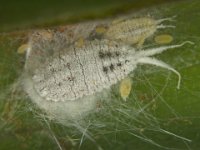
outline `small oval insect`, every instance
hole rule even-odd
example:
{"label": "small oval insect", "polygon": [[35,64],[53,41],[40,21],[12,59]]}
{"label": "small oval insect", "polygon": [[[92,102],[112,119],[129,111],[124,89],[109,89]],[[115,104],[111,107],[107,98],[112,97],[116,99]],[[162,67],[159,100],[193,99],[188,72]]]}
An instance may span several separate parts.
{"label": "small oval insect", "polygon": [[132,79],[128,77],[124,79],[120,82],[120,84],[119,91],[121,96],[124,101],[126,101],[126,100],[128,97],[131,91],[132,83]]}
{"label": "small oval insect", "polygon": [[174,17],[161,19],[160,20],[156,20],[152,18],[142,17],[144,18],[136,18],[124,20],[122,20],[109,26],[106,32],[105,33],[105,37],[109,39],[112,39],[121,41],[128,44],[137,44],[138,47],[141,47],[147,38],[153,35],[157,30],[158,29],[169,28],[173,28],[176,26],[169,25],[165,25],[161,24],[162,22],[167,21],[172,21]]}
{"label": "small oval insect", "polygon": [[157,44],[168,44],[172,42],[173,41],[173,37],[171,35],[167,34],[163,34],[156,36],[154,39]]}

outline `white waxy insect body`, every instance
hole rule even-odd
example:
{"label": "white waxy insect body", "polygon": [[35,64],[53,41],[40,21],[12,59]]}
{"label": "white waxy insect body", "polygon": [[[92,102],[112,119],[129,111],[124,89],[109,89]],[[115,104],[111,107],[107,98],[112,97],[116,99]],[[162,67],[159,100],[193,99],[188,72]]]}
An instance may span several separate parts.
{"label": "white waxy insect body", "polygon": [[132,79],[128,77],[124,79],[120,82],[120,84],[119,91],[121,96],[124,101],[126,101],[126,100],[128,97],[131,91],[132,85]]}
{"label": "white waxy insect body", "polygon": [[[150,64],[171,70],[178,75],[179,79],[177,88],[178,86],[179,89],[181,77],[177,71],[167,64],[152,57],[157,54],[159,54],[166,50],[182,46],[186,43],[190,43],[192,42],[187,42],[177,45],[166,46],[138,51],[136,48],[125,42],[125,41],[135,35],[136,36],[135,43],[143,43],[140,38],[141,36],[143,41],[158,28],[163,28],[167,27],[159,24],[169,18],[154,21],[152,30],[151,27],[153,18],[149,23],[146,19],[142,18],[138,20],[127,21],[125,23],[111,27],[109,31],[105,28],[96,28],[99,23],[92,24],[88,23],[77,25],[56,30],[46,30],[38,31],[32,34],[29,41],[26,58],[24,82],[23,82],[25,91],[29,94],[30,98],[40,107],[60,121],[71,118],[75,119],[83,115],[82,113],[86,114],[96,106],[97,98],[91,98],[104,90],[102,89],[109,89],[111,86],[125,78],[129,73],[135,70],[138,64]],[[96,30],[99,33],[104,34],[100,38],[92,33]],[[123,35],[124,42],[116,40]],[[99,24],[109,25],[109,23],[105,21]],[[131,33],[129,34],[129,29],[125,27],[131,27]],[[120,27],[124,26],[121,30],[117,31]],[[143,30],[146,34],[142,34]]]}
{"label": "white waxy insect body", "polygon": [[[130,53],[134,53],[134,49],[128,46],[121,45],[115,42],[111,42],[107,40],[95,40],[93,41],[88,41],[83,47],[79,48],[71,46],[64,50],[59,50],[52,55],[52,57],[46,58],[45,62],[35,69],[32,73],[32,79],[34,83],[34,87],[41,97],[47,100],[56,101],[60,101],[75,100],[80,98],[84,96],[91,95],[102,90],[102,89],[107,88],[116,83],[122,79],[130,73],[136,66],[130,56],[129,58]],[[31,56],[28,58],[31,59]]]}
{"label": "white waxy insect body", "polygon": [[[176,45],[156,48],[143,51],[137,51],[132,47],[117,43],[117,42],[106,40],[95,40],[91,41],[87,41],[80,49],[72,45],[68,47],[63,46],[56,50],[52,50],[49,53],[49,49],[44,48],[44,51],[47,51],[48,57],[42,60],[42,63],[37,66],[35,70],[31,70],[32,79],[34,84],[34,87],[39,95],[45,100],[58,101],[65,101],[74,100],[87,96],[92,95],[103,90],[104,88],[108,88],[119,81],[127,76],[130,72],[134,70],[139,63],[143,64],[144,63],[156,65],[165,68],[169,69],[173,71],[180,76],[178,72],[168,65],[160,61],[153,58],[149,57],[168,49],[183,46],[181,45]],[[34,60],[34,56],[33,58],[29,54],[26,66],[31,66]],[[37,50],[33,43],[31,51],[36,52]]]}
{"label": "white waxy insect body", "polygon": [[166,18],[158,20],[154,20],[153,18],[147,18],[143,17],[145,18],[137,18],[125,20],[120,21],[109,26],[107,31],[105,33],[105,37],[111,39],[118,40],[128,44],[137,44],[139,47],[142,46],[145,40],[152,35],[158,30],[156,29],[172,27],[175,27],[170,25],[166,25],[160,24],[164,21],[170,21],[174,19],[172,18]]}

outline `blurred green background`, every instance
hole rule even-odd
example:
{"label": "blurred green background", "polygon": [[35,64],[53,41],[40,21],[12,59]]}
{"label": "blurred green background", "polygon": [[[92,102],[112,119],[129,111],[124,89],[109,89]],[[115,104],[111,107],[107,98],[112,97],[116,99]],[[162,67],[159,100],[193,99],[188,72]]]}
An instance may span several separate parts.
{"label": "blurred green background", "polygon": [[[200,27],[200,0],[194,0],[187,1],[183,0],[96,0],[85,0],[55,1],[51,0],[31,1],[27,1],[23,0],[19,1],[9,0],[11,1],[1,0],[0,5],[0,118],[0,149],[5,150],[26,150],[38,150],[47,149],[51,150],[58,149],[56,144],[50,135],[48,129],[45,124],[42,124],[39,120],[27,107],[29,103],[23,93],[19,92],[14,93],[10,92],[10,87],[18,78],[23,70],[24,60],[24,54],[17,54],[17,48],[27,41],[27,35],[30,29],[49,27],[65,24],[70,24],[83,21],[116,16],[119,14],[127,14],[136,12],[145,8],[145,13],[160,18],[177,15],[175,24],[176,28],[172,30],[168,29],[159,33],[167,33],[172,35],[174,39],[174,43],[179,43],[187,40],[195,42],[194,46],[187,45],[181,48],[159,55],[160,59],[171,64],[181,72],[183,80],[180,91],[175,90],[177,78],[170,74],[169,82],[166,86],[165,90],[156,99],[155,108],[150,112],[160,120],[164,120],[164,123],[160,125],[165,129],[192,140],[188,146],[169,136],[153,132],[148,134],[154,139],[157,139],[159,144],[186,150],[186,149],[199,150],[200,148],[200,61]],[[150,92],[148,87],[144,88],[145,77],[141,77],[141,70],[147,70],[147,75],[148,81],[152,84],[156,91],[161,91],[162,88],[166,81],[166,71],[157,68],[144,66],[139,69],[135,79],[142,79],[136,82],[133,88],[137,95],[144,94],[151,94],[152,90]],[[126,133],[119,134],[118,142],[109,144],[101,139],[98,141],[104,149],[113,149],[159,150],[164,148],[154,146]],[[64,149],[78,149],[75,145],[75,148],[67,136],[62,133],[64,127],[59,127],[52,125],[56,136]],[[92,143],[86,141],[81,148],[84,149],[96,149]],[[168,109],[164,103],[160,101],[161,97],[173,109]],[[180,116],[174,116],[173,110]],[[152,37],[148,42],[154,42]],[[108,137],[112,138],[112,135],[108,135]]]}
{"label": "blurred green background", "polygon": [[174,0],[115,0],[63,0],[55,1],[51,0],[31,1],[27,1],[23,0],[17,1],[12,0],[8,1],[4,0],[1,0],[0,11],[0,16],[1,20],[0,27],[0,31],[9,31],[19,29],[23,29],[25,28],[46,25],[59,25],[62,23],[68,23],[80,21],[87,19],[101,18],[123,13],[132,10],[136,10],[154,5],[157,5],[163,3],[170,2],[174,2]]}

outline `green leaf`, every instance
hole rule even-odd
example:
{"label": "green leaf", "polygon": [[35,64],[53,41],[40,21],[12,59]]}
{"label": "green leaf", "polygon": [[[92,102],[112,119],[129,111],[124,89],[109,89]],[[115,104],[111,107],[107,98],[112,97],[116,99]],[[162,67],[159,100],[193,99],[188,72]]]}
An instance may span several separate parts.
{"label": "green leaf", "polygon": [[[162,29],[144,43],[148,46],[153,46],[157,47],[162,46],[154,42],[154,36],[162,34],[168,34],[172,35],[174,40],[171,44],[181,43],[184,41],[192,41],[195,45],[184,45],[183,47],[167,51],[157,56],[160,59],[174,67],[181,73],[182,81],[180,90],[176,90],[177,76],[166,70],[158,68],[154,66],[141,66],[134,72],[132,89],[131,94],[126,102],[121,99],[119,94],[117,85],[113,87],[113,98],[111,103],[105,105],[104,111],[96,113],[86,118],[94,124],[89,126],[88,130],[91,134],[95,142],[84,136],[80,149],[96,149],[100,146],[104,149],[120,149],[158,150],[170,147],[181,149],[187,149],[198,150],[200,146],[200,81],[200,41],[200,1],[196,0],[186,1],[178,1],[165,4],[159,5],[155,5],[158,1],[154,0],[148,2],[142,1],[139,5],[139,2],[128,2],[124,3],[120,0],[98,1],[94,2],[90,0],[84,1],[67,1],[60,3],[54,3],[53,1],[31,2],[25,1],[9,3],[4,2],[0,7],[1,18],[0,29],[0,67],[0,112],[1,116],[0,123],[0,148],[5,150],[14,149],[58,149],[54,136],[56,137],[63,149],[78,149],[80,140],[75,140],[81,138],[82,134],[78,132],[76,128],[63,126],[52,121],[48,126],[45,121],[41,121],[40,111],[35,109],[31,110],[34,106],[23,92],[14,90],[15,84],[22,74],[25,60],[25,54],[18,54],[17,50],[19,46],[26,43],[28,35],[30,29],[76,22],[88,19],[101,18],[128,11],[132,14],[131,9],[139,11],[140,8],[146,8],[137,15],[142,16],[149,15],[158,18],[162,18],[176,16],[175,21],[169,23],[177,27],[173,29]],[[107,126],[101,128],[101,124]],[[154,4],[154,8],[149,6]],[[137,115],[139,109],[141,112]]]}

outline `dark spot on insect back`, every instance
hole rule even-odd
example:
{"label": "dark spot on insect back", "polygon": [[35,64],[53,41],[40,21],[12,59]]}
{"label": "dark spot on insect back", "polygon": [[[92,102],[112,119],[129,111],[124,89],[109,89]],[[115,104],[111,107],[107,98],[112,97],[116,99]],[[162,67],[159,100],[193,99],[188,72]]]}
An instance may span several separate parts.
{"label": "dark spot on insect back", "polygon": [[99,51],[99,58],[101,58],[101,59],[105,57],[105,54],[101,51]]}
{"label": "dark spot on insect back", "polygon": [[70,81],[74,81],[75,77],[74,77],[71,76],[66,78]]}
{"label": "dark spot on insect back", "polygon": [[103,72],[106,73],[108,72],[108,68],[104,66],[103,67]]}
{"label": "dark spot on insect back", "polygon": [[110,70],[113,71],[114,69],[114,65],[112,63],[110,66]]}
{"label": "dark spot on insect back", "polygon": [[125,60],[125,63],[131,62],[129,60]]}
{"label": "dark spot on insect back", "polygon": [[65,63],[67,64],[63,65],[69,69],[71,69],[71,67],[70,63]]}
{"label": "dark spot on insect back", "polygon": [[57,72],[56,71],[56,69],[52,67],[51,69],[50,67],[50,71],[53,73]]}
{"label": "dark spot on insect back", "polygon": [[115,52],[115,55],[118,56],[120,55],[120,52],[116,51],[118,52]]}
{"label": "dark spot on insect back", "polygon": [[120,67],[123,65],[121,63],[117,63],[117,66]]}
{"label": "dark spot on insect back", "polygon": [[107,57],[111,57],[112,56],[111,52],[107,52],[106,55]]}

